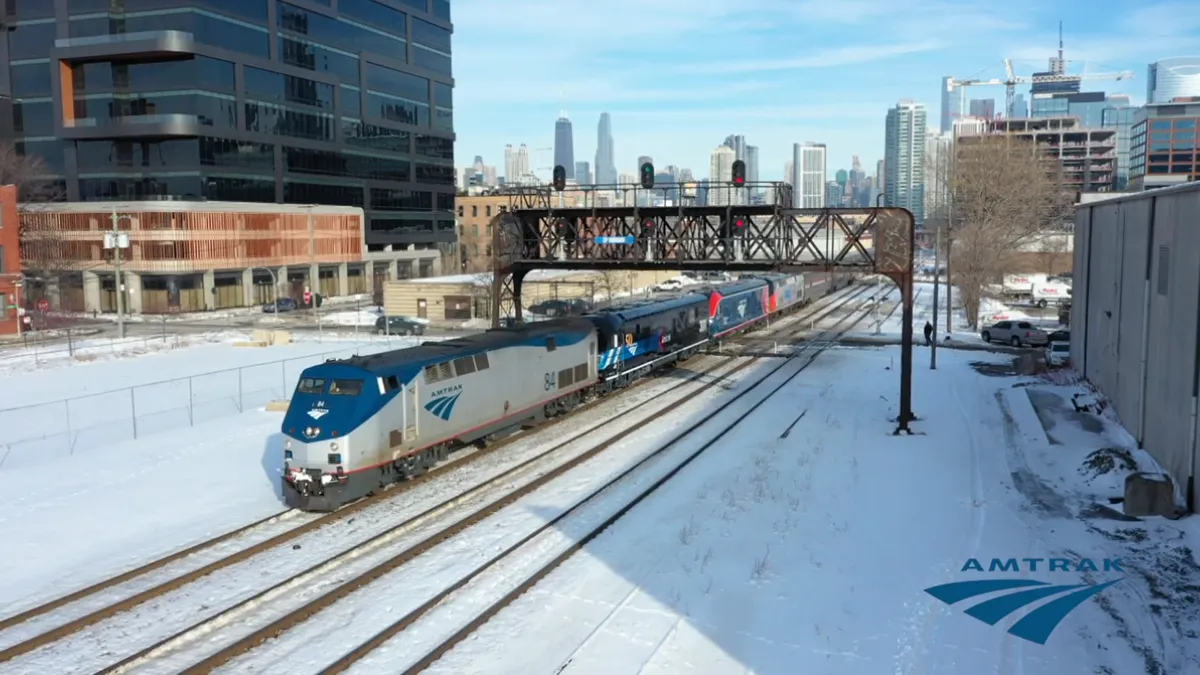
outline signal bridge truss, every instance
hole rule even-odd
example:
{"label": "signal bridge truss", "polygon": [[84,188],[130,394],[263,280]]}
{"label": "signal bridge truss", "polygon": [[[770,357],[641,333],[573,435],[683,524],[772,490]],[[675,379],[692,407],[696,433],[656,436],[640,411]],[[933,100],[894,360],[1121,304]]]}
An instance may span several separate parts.
{"label": "signal bridge truss", "polygon": [[[903,313],[900,405],[896,433],[910,433],[912,372],[914,221],[911,213],[903,208],[813,209],[790,208],[791,192],[787,184],[709,184],[708,195],[738,201],[766,186],[786,204],[695,206],[687,185],[656,185],[652,190],[627,186],[587,186],[556,192],[547,187],[530,187],[511,193],[509,210],[492,220],[494,263],[492,302],[493,325],[498,327],[503,317],[522,318],[521,287],[526,275],[535,270],[648,270],[774,272],[834,271],[884,275],[895,281],[901,292]],[[636,206],[601,205],[613,203],[637,204],[640,200],[670,205]]]}

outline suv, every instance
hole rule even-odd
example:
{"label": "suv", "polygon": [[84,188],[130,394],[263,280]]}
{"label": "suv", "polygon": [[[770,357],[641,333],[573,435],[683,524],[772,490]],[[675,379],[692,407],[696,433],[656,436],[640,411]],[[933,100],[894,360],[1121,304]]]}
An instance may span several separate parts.
{"label": "suv", "polygon": [[408,336],[411,335],[423,335],[425,328],[423,324],[404,317],[386,317],[380,316],[375,323],[375,332],[379,334],[400,335]]}
{"label": "suv", "polygon": [[985,343],[998,342],[1008,343],[1015,347],[1043,346],[1047,344],[1048,338],[1046,333],[1026,321],[1005,320],[996,323],[982,330],[981,337]]}

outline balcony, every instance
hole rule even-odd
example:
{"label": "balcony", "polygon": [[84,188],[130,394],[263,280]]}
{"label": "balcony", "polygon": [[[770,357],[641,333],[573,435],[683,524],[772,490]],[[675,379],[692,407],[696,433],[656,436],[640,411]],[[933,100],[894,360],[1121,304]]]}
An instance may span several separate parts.
{"label": "balcony", "polygon": [[75,139],[148,138],[192,137],[201,135],[201,120],[197,115],[187,114],[152,114],[146,115],[128,116],[99,121],[95,118],[79,118],[64,121],[62,134],[62,138]]}
{"label": "balcony", "polygon": [[173,58],[188,58],[195,54],[196,46],[193,33],[183,31],[168,30],[109,35],[56,39],[52,56],[61,61],[76,63],[118,60],[159,60]]}

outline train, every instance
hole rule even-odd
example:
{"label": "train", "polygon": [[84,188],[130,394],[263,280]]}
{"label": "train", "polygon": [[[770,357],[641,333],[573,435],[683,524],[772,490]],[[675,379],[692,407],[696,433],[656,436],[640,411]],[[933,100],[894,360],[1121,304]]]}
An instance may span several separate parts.
{"label": "train", "polygon": [[450,453],[542,422],[626,386],[637,379],[690,358],[714,342],[755,328],[775,315],[792,311],[851,283],[854,276],[844,273],[804,273],[796,275],[761,274],[714,286],[697,286],[675,297],[626,304],[579,316],[519,325],[388,352],[327,361],[303,370],[281,425],[284,438],[283,495],[288,507],[326,513],[376,492],[397,481],[414,478],[447,459]]}

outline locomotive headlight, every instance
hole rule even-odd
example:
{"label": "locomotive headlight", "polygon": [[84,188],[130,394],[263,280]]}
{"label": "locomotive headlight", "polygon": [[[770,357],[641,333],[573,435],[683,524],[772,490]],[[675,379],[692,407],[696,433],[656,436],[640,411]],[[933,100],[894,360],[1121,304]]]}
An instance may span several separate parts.
{"label": "locomotive headlight", "polygon": [[333,451],[337,451],[339,446],[337,442],[331,442],[330,445],[330,450]]}
{"label": "locomotive headlight", "polygon": [[285,442],[285,449],[289,451],[292,447],[292,441],[288,438]]}

